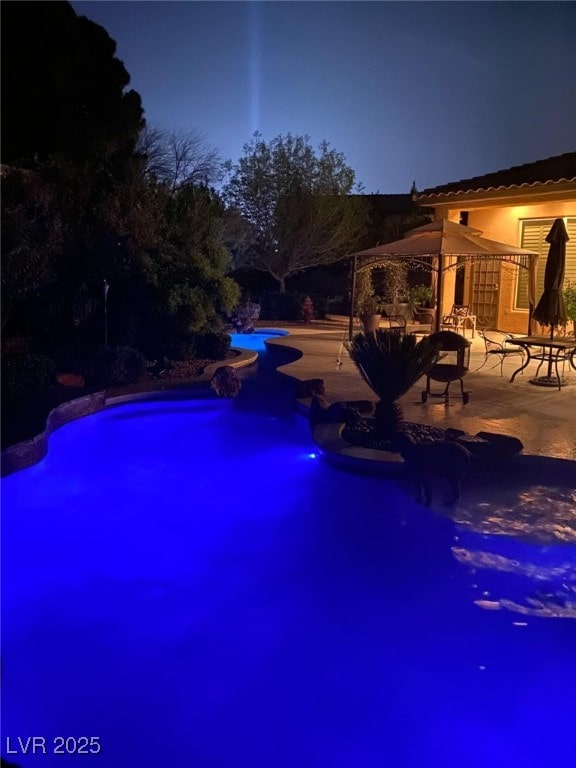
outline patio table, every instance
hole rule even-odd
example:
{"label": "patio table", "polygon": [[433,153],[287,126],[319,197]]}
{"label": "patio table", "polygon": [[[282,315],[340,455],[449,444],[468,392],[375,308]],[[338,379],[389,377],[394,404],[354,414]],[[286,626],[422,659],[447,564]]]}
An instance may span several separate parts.
{"label": "patio table", "polygon": [[[576,339],[559,338],[555,339],[542,336],[527,336],[507,339],[507,344],[518,345],[526,351],[526,359],[520,367],[512,374],[510,382],[514,381],[515,377],[527,367],[532,360],[538,360],[539,364],[534,377],[529,380],[531,384],[557,387],[559,390],[569,382],[560,375],[558,368],[558,363],[567,361],[572,368],[576,370]],[[537,376],[544,361],[548,363],[548,371],[546,376]],[[555,376],[552,375],[552,366],[554,366]]]}

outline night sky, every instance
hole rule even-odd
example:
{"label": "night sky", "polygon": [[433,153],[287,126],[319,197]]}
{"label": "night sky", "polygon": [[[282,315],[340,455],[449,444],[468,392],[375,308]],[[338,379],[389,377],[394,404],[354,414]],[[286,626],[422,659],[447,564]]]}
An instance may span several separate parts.
{"label": "night sky", "polygon": [[574,150],[576,146],[576,2],[72,2],[75,10],[105,27],[118,46],[117,53],[131,75],[131,86],[141,94],[147,121],[156,128],[201,130],[209,144],[219,147],[224,159],[239,160],[244,144],[257,129],[268,140],[281,133],[308,134],[315,145],[324,139],[344,154],[367,192],[408,192],[414,179],[419,190]]}

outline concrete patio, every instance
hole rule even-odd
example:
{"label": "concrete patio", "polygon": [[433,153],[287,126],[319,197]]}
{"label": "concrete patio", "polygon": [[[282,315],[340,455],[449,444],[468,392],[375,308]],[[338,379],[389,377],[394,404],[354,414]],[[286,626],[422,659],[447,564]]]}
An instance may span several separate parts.
{"label": "concrete patio", "polygon": [[[474,434],[479,431],[488,431],[518,437],[524,445],[524,453],[537,455],[576,460],[576,372],[566,365],[565,376],[570,384],[561,389],[531,385],[528,381],[537,368],[534,362],[510,384],[510,376],[519,365],[519,356],[504,361],[503,377],[492,359],[477,373],[484,360],[484,342],[477,333],[471,346],[470,370],[464,378],[465,390],[470,393],[469,403],[464,406],[461,399],[455,398],[446,406],[441,398],[429,399],[425,405],[421,401],[421,393],[425,386],[425,378],[421,379],[401,400],[407,420],[445,428],[452,427]],[[290,332],[289,336],[272,339],[269,343],[298,349],[303,353],[301,358],[280,368],[281,372],[300,380],[320,378],[325,382],[326,400],[330,402],[361,399],[375,400],[375,395],[361,378],[343,343],[347,336],[347,320],[342,317],[332,317],[326,322],[317,321],[309,326],[274,323],[274,327],[284,328]],[[433,391],[441,391],[442,384],[433,381]],[[458,393],[459,387],[454,382],[453,391]]]}

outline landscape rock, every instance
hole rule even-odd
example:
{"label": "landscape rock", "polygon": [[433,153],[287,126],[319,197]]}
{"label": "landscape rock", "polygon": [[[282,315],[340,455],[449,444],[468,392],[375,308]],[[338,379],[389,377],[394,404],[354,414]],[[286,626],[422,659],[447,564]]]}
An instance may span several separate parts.
{"label": "landscape rock", "polygon": [[323,379],[317,378],[306,380],[297,382],[296,399],[305,399],[320,395],[321,396],[325,394],[325,384]]}
{"label": "landscape rock", "polygon": [[458,443],[463,446],[474,456],[488,462],[495,463],[508,460],[519,453],[523,450],[523,444],[518,438],[501,434],[485,432],[479,432],[474,435],[467,434],[461,430],[449,429],[446,432],[446,439]]}
{"label": "landscape rock", "polygon": [[350,424],[358,421],[361,417],[361,412],[359,408],[354,406],[347,402],[336,402],[329,405],[320,397],[314,396],[311,403],[309,413],[309,418],[312,424],[325,423],[339,423]]}
{"label": "landscape rock", "polygon": [[491,455],[497,458],[507,458],[521,452],[524,447],[520,439],[515,437],[496,433],[485,432],[481,431],[476,436],[486,440],[491,446]]}
{"label": "landscape rock", "polygon": [[210,385],[219,397],[231,398],[237,396],[241,388],[241,382],[236,373],[234,367],[230,366],[220,366],[215,372],[211,380]]}
{"label": "landscape rock", "polygon": [[[488,466],[502,464],[503,467],[523,450],[523,443],[516,437],[496,433],[482,432],[472,435],[462,430],[453,428],[443,429],[429,425],[408,422],[404,422],[403,429],[417,443],[445,441],[455,442],[467,449],[475,461]],[[342,438],[352,445],[369,449],[389,451],[395,449],[390,440],[384,439],[379,435],[373,418],[360,417],[357,421],[353,421],[347,424],[342,432]],[[317,413],[321,418],[326,419],[328,414]]]}

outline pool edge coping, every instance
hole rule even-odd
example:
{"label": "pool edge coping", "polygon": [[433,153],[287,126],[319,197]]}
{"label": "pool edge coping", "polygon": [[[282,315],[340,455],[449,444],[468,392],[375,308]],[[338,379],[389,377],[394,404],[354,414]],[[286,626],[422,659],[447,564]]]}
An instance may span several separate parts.
{"label": "pool edge coping", "polygon": [[99,412],[112,405],[142,400],[151,397],[165,395],[176,391],[191,390],[206,386],[217,369],[227,365],[235,368],[246,367],[257,361],[258,353],[252,350],[236,347],[231,348],[241,352],[234,359],[217,361],[206,366],[201,374],[193,379],[171,383],[168,379],[159,389],[157,382],[151,382],[150,389],[136,391],[126,387],[112,387],[63,402],[50,410],[47,416],[44,430],[32,437],[3,449],[1,453],[0,477],[5,477],[34,465],[41,461],[48,453],[50,436],[59,428],[77,419]]}

